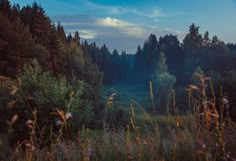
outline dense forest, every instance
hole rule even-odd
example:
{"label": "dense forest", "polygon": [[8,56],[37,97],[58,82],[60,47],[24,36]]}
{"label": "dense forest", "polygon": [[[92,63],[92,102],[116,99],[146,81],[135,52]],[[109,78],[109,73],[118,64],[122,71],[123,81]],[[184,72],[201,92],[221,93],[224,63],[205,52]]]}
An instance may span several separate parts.
{"label": "dense forest", "polygon": [[[17,4],[12,4],[7,0],[0,0],[0,7],[0,126],[0,133],[8,133],[8,125],[12,125],[15,132],[10,135],[10,144],[13,145],[18,140],[33,139],[29,135],[24,133],[25,130],[30,131],[25,125],[25,121],[30,120],[39,120],[38,125],[31,130],[37,131],[37,138],[48,140],[39,145],[42,146],[49,145],[51,141],[47,138],[51,131],[57,129],[51,124],[55,121],[63,120],[65,116],[71,112],[76,123],[65,125],[65,130],[68,128],[73,129],[67,134],[73,136],[76,131],[84,126],[92,128],[101,128],[104,114],[107,103],[102,94],[103,87],[107,85],[120,84],[144,84],[148,90],[150,83],[154,89],[153,94],[156,99],[154,104],[155,108],[151,111],[152,105],[147,105],[146,110],[151,113],[160,114],[166,114],[166,105],[169,100],[169,94],[174,88],[176,91],[176,100],[179,105],[179,111],[183,114],[189,110],[185,108],[188,104],[186,90],[189,84],[198,84],[194,77],[193,79],[192,73],[199,74],[207,78],[211,78],[216,97],[221,97],[229,99],[229,107],[236,107],[236,44],[223,42],[216,36],[210,37],[208,30],[204,33],[199,33],[199,26],[191,24],[188,32],[181,43],[175,35],[167,35],[157,38],[155,33],[151,34],[143,44],[138,46],[136,53],[126,53],[126,50],[119,53],[116,49],[111,52],[105,44],[99,47],[95,42],[89,43],[85,40],[80,39],[79,31],[67,35],[63,27],[60,22],[56,23],[49,18],[42,7],[35,2],[31,5],[21,7]],[[236,116],[236,108],[228,108],[231,118],[235,120]],[[118,119],[123,116],[121,109],[119,109],[115,117]],[[15,124],[14,116],[18,118]],[[33,126],[35,122],[28,123]],[[12,120],[7,123],[6,120]],[[57,139],[58,135],[53,139]]]}

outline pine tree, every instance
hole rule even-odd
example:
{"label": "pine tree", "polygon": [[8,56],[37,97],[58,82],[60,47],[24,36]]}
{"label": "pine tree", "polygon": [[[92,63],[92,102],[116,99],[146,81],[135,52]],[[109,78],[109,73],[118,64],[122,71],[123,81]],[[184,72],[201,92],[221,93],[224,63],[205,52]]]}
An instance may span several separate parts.
{"label": "pine tree", "polygon": [[36,39],[38,41],[36,42],[46,46],[49,42],[48,36],[50,33],[52,28],[51,27],[51,22],[49,18],[46,14],[43,8],[40,6],[35,2],[34,2],[32,6],[32,7],[28,5],[28,6],[22,8],[21,11],[20,16],[21,14],[21,18],[25,24],[29,24],[30,26],[30,31]]}
{"label": "pine tree", "polygon": [[164,54],[164,52],[161,52],[159,55],[156,67],[155,68],[155,72],[153,72],[157,75],[164,73],[165,73],[169,70],[168,69],[166,62],[166,58]]}
{"label": "pine tree", "polygon": [[59,51],[59,43],[60,43],[58,38],[56,34],[55,28],[53,26],[51,30],[51,31],[48,37],[49,39],[49,44],[48,42],[47,47],[48,49],[50,54],[49,58],[48,62],[49,60],[49,70],[51,70],[52,71],[54,75],[56,75],[58,71],[56,61],[58,53],[59,55],[58,49]]}
{"label": "pine tree", "polygon": [[80,39],[79,32],[77,30],[74,35],[73,40],[74,42],[78,43],[79,46],[80,44]]}
{"label": "pine tree", "polygon": [[2,13],[4,15],[8,18],[12,20],[13,17],[12,16],[13,11],[11,7],[10,1],[8,0],[0,0],[0,10]]}
{"label": "pine tree", "polygon": [[29,59],[33,57],[40,57],[34,53],[36,52],[32,52],[35,45],[30,32],[28,26],[23,24],[19,17],[15,17],[15,21],[11,21],[9,18],[2,14],[1,10],[0,12],[0,31],[1,29],[0,36],[0,43],[1,59],[0,63],[2,68],[1,69],[1,74],[9,75],[12,76],[16,76],[16,74],[19,74],[20,70],[25,63],[29,62]]}
{"label": "pine tree", "polygon": [[[176,77],[168,73],[168,68],[166,64],[166,59],[164,53],[165,52],[161,52],[158,57],[158,61],[155,64],[154,73],[153,71],[153,76],[152,80],[154,89],[154,93],[156,100],[156,107],[158,107],[159,108],[158,113],[164,113],[166,112],[166,108],[165,107],[167,106],[169,94],[172,90],[176,81]],[[157,111],[156,109],[155,111]]]}
{"label": "pine tree", "polygon": [[58,22],[57,29],[57,34],[59,38],[60,38],[63,43],[67,42],[66,41],[66,36],[63,26],[59,23],[61,22]]}

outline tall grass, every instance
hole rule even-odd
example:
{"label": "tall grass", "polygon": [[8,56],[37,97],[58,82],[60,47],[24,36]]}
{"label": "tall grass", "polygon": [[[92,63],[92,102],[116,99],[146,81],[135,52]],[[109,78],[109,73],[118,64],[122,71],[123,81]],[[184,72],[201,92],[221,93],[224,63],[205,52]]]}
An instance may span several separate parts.
{"label": "tall grass", "polygon": [[[159,116],[155,115],[156,111],[152,89],[152,83],[150,83],[150,93],[154,114],[147,113],[143,107],[135,100],[130,100],[130,106],[129,121],[126,126],[122,127],[109,126],[110,122],[107,118],[108,110],[115,107],[113,106],[116,93],[111,94],[108,98],[104,120],[104,128],[92,130],[83,125],[73,139],[68,138],[69,136],[62,134],[68,132],[69,128],[66,116],[66,112],[58,109],[56,113],[63,121],[62,125],[56,140],[53,144],[41,148],[35,144],[38,136],[35,129],[38,123],[38,112],[36,106],[28,105],[31,110],[32,118],[25,123],[30,129],[24,132],[30,133],[27,140],[16,142],[15,147],[10,147],[5,140],[9,139],[9,134],[12,132],[14,125],[18,120],[18,115],[16,114],[8,121],[9,129],[7,134],[1,137],[0,147],[1,151],[0,160],[8,161],[12,160],[23,161],[66,161],[112,161],[179,161],[215,161],[226,160],[233,161],[235,157],[235,152],[236,126],[229,117],[228,108],[229,100],[220,92],[220,98],[216,98],[212,85],[211,79],[197,74],[194,75],[199,81],[197,85],[189,85],[187,89],[189,106],[187,115],[180,115],[176,104],[174,91],[170,94],[170,98],[167,107],[167,115],[163,116]],[[11,85],[11,93],[14,95],[19,89]],[[135,111],[137,108],[142,111],[142,115],[137,115]],[[49,136],[51,139],[55,138],[52,130]],[[13,106],[14,102],[10,102],[9,106]]]}

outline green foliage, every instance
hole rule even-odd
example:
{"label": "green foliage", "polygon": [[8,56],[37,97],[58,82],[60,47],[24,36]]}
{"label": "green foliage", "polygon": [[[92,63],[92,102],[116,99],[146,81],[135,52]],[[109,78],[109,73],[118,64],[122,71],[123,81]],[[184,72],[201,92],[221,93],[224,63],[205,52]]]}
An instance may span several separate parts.
{"label": "green foliage", "polygon": [[[77,120],[76,125],[80,126],[86,122],[83,121],[89,121],[90,116],[92,107],[91,106],[91,102],[82,97],[85,93],[84,89],[85,87],[85,83],[81,81],[77,81],[73,84],[69,84],[63,76],[58,79],[52,76],[51,72],[43,72],[40,67],[36,60],[35,60],[32,65],[25,66],[24,71],[21,77],[22,81],[22,89],[25,95],[31,96],[38,109],[41,115],[47,115],[51,112],[57,109],[61,109],[66,112],[74,112],[79,115],[75,116],[75,118],[79,118],[80,121]],[[73,96],[69,95],[73,92]]]}
{"label": "green foliage", "polygon": [[171,92],[171,91],[173,88],[176,81],[176,80],[175,76],[172,75],[166,72],[164,73],[158,74],[154,79],[155,85],[157,85],[157,91],[163,93],[167,93]]}
{"label": "green foliage", "polygon": [[156,105],[160,108],[159,112],[161,113],[165,112],[165,108],[163,108],[167,105],[170,92],[172,91],[175,83],[176,83],[176,77],[168,73],[165,56],[163,52],[161,52],[158,59],[156,66],[154,69],[154,72],[152,80],[154,89],[153,89],[156,100],[157,98]]}
{"label": "green foliage", "polygon": [[[153,80],[154,93],[155,97],[154,100],[156,103],[156,106],[159,108],[155,111],[160,114],[161,113],[165,113],[167,109],[166,108],[170,98],[170,95],[173,89],[175,82],[176,84],[176,80],[175,76],[174,76],[170,74],[165,72],[165,73],[158,74]],[[156,101],[155,100],[156,97]]]}
{"label": "green foliage", "polygon": [[138,46],[137,52],[134,59],[134,65],[135,78],[133,81],[139,82],[143,82],[147,83],[150,79],[153,73],[153,69],[155,68],[155,62],[157,59],[159,52],[159,44],[155,35],[153,34],[151,34],[145,42],[142,49],[140,48],[142,47]]}
{"label": "green foliage", "polygon": [[199,28],[200,28],[199,26],[195,26],[194,22],[193,24],[191,24],[189,28],[189,32],[185,37],[183,41],[184,45],[184,48],[199,48],[201,46],[202,40],[202,36],[199,32]]}
{"label": "green foliage", "polygon": [[[64,129],[67,134],[73,134],[70,132],[75,132],[84,125],[88,124],[92,117],[93,102],[87,98],[90,93],[85,91],[88,85],[80,80],[76,80],[73,84],[69,84],[64,77],[54,78],[50,72],[44,72],[36,60],[34,60],[31,65],[26,65],[21,75],[18,79],[18,83],[13,83],[12,86],[14,93],[7,92],[7,88],[5,86],[5,90],[0,90],[3,92],[1,98],[1,111],[9,112],[1,119],[10,120],[13,115],[17,115],[18,119],[14,125],[14,130],[10,137],[12,141],[21,141],[29,139],[30,133],[26,133],[22,134],[22,130],[28,131],[30,129],[27,125],[27,120],[34,120],[36,123],[36,135],[38,139],[34,141],[40,145],[44,145],[48,144],[58,137],[60,136],[60,127]],[[72,115],[72,119],[70,119],[65,115]],[[60,119],[62,124],[56,124]],[[7,106],[13,109],[11,110],[7,110]],[[41,142],[43,138],[45,140]]]}
{"label": "green foliage", "polygon": [[166,60],[164,52],[161,52],[159,55],[158,60],[156,65],[157,65],[154,69],[154,75],[158,75],[162,73],[166,73],[168,70],[167,63],[166,65]]}
{"label": "green foliage", "polygon": [[54,78],[50,72],[43,72],[41,68],[36,60],[35,59],[32,65],[28,65],[24,67],[24,72],[23,72],[21,77],[22,81],[22,89],[25,95],[29,95],[33,97],[35,101],[39,108],[40,109],[45,108],[46,111],[47,107],[51,107],[47,110],[53,110],[52,108],[56,109],[57,108],[65,108],[66,106],[65,101],[68,94],[72,91],[72,87],[67,85],[65,78],[58,79],[58,81],[55,77]]}
{"label": "green foliage", "polygon": [[134,55],[128,54],[124,51],[122,51],[120,55],[117,50],[115,50],[111,53],[108,49],[106,45],[103,45],[103,46],[99,48],[96,44],[95,42],[88,44],[86,40],[85,42],[81,44],[84,53],[89,55],[91,59],[92,63],[96,64],[97,65],[99,70],[103,72],[103,83],[108,84],[116,83],[119,82],[128,81],[128,78],[130,78],[132,73],[132,60],[134,57]]}

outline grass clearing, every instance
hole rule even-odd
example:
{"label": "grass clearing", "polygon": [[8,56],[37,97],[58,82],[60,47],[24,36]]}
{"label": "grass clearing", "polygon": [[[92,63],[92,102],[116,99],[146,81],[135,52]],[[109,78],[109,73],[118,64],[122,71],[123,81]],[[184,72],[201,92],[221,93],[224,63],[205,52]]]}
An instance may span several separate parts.
{"label": "grass clearing", "polygon": [[[9,161],[66,161],[64,160],[76,161],[132,161],[188,161],[192,160],[197,161],[234,161],[236,157],[236,145],[234,144],[236,136],[236,124],[230,120],[229,116],[218,115],[213,103],[203,95],[201,98],[207,99],[209,103],[202,103],[201,100],[191,99],[195,101],[190,102],[193,108],[192,111],[184,115],[180,115],[176,112],[165,115],[155,115],[147,112],[151,102],[148,89],[145,85],[115,85],[104,87],[104,98],[113,103],[112,106],[105,107],[106,111],[106,116],[104,121],[104,125],[102,129],[90,129],[83,126],[74,136],[68,139],[70,128],[66,119],[64,119],[64,123],[68,129],[62,126],[58,134],[52,131],[49,138],[59,138],[54,142],[50,142],[49,146],[39,147],[34,140],[40,139],[40,136],[37,136],[33,127],[30,132],[29,139],[22,142],[18,142],[14,148],[6,145],[4,141],[7,136],[0,137],[0,148],[2,151],[0,160]],[[17,120],[13,117],[10,123],[12,127]],[[33,118],[31,119],[36,121],[31,125],[37,128],[37,120]],[[122,117],[117,117],[119,110],[123,111]],[[59,111],[62,118],[65,117],[63,111]],[[120,120],[121,126],[117,126],[116,120]],[[37,111],[32,111],[35,118],[37,115]],[[8,134],[10,134],[15,129],[11,129]],[[204,112],[199,111],[203,106]],[[173,103],[170,108],[175,108]],[[224,103],[221,109],[223,111]]]}

